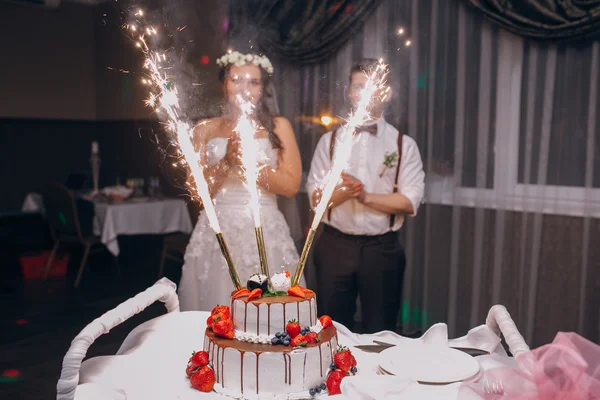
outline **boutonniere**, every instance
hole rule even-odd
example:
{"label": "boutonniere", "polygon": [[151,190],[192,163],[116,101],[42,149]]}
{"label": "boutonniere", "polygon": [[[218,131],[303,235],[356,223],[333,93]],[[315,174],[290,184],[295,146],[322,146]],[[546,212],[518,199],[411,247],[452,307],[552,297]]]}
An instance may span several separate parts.
{"label": "boutonniere", "polygon": [[386,152],[384,158],[383,164],[380,166],[379,171],[379,176],[382,177],[385,172],[386,169],[395,167],[398,159],[398,152],[394,152],[392,153]]}

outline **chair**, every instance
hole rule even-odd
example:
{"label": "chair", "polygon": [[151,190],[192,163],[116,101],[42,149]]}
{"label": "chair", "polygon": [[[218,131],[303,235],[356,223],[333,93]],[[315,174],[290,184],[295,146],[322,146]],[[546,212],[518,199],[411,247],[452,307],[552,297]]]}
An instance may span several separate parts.
{"label": "chair", "polygon": [[[100,237],[93,234],[94,203],[83,199],[76,199],[74,193],[61,184],[53,183],[46,186],[43,191],[43,199],[47,218],[54,241],[53,248],[45,268],[44,279],[46,279],[53,261],[59,248],[62,243],[79,244],[84,246],[84,252],[74,285],[75,289],[79,286],[84,268],[91,253],[99,251],[104,247],[101,242]],[[118,260],[115,256],[115,261],[119,276],[121,273]]]}
{"label": "chair", "polygon": [[180,233],[176,233],[168,236],[164,239],[163,243],[163,247],[159,269],[158,276],[159,280],[164,274],[164,268],[165,260],[168,258],[179,262],[183,262],[183,255],[185,254],[186,248],[192,235]]}
{"label": "chair", "polygon": [[[156,301],[160,301],[164,303],[168,313],[176,313],[180,311],[178,297],[176,291],[176,285],[165,278],[158,281],[154,285],[100,316],[85,327],[75,338],[71,343],[70,347],[63,360],[61,373],[57,385],[57,400],[72,400],[76,398],[91,398],[83,394],[93,394],[92,398],[115,399],[125,399],[126,395],[121,391],[112,391],[101,385],[93,382],[79,384],[81,364],[86,355],[89,348],[97,338],[106,333],[116,326],[142,311]],[[81,396],[75,396],[80,391]]]}

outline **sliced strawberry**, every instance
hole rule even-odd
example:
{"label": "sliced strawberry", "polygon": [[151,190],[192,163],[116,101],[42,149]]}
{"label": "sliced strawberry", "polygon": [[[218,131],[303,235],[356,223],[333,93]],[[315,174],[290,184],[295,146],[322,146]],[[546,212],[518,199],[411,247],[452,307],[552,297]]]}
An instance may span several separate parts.
{"label": "sliced strawberry", "polygon": [[304,293],[307,294],[314,294],[314,291],[311,290],[298,285],[297,287]]}
{"label": "sliced strawberry", "polygon": [[248,297],[248,301],[250,301],[254,299],[260,298],[262,294],[262,290],[259,288],[255,288],[257,289],[252,290],[249,295]]}
{"label": "sliced strawberry", "polygon": [[187,365],[186,368],[186,373],[187,377],[190,377],[202,367],[198,366],[195,366],[190,360]]}
{"label": "sliced strawberry", "polygon": [[305,298],[305,293],[301,290],[299,286],[293,286],[288,289],[288,295],[303,298]]}
{"label": "sliced strawberry", "polygon": [[232,299],[236,299],[236,298],[245,296],[249,294],[250,292],[247,288],[243,288],[233,294],[231,297]]}
{"label": "sliced strawberry", "polygon": [[326,386],[327,384],[327,389],[330,395],[341,394],[340,386],[342,379],[346,376],[344,372],[336,370],[330,373],[327,379]]}
{"label": "sliced strawberry", "polygon": [[329,316],[325,315],[319,318],[320,323],[323,328],[324,329],[328,327],[333,325],[332,319]]}
{"label": "sliced strawberry", "polygon": [[319,342],[320,340],[318,334],[315,332],[311,332],[306,335],[305,336],[306,342],[310,344]]}
{"label": "sliced strawberry", "polygon": [[292,339],[299,335],[302,329],[296,320],[289,320],[286,326],[286,331],[288,334]]}
{"label": "sliced strawberry", "polygon": [[290,277],[290,272],[286,270],[285,273],[286,277]]}
{"label": "sliced strawberry", "polygon": [[290,343],[290,346],[293,347],[302,347],[306,346],[307,342],[305,336],[299,335],[295,336]]}
{"label": "sliced strawberry", "polygon": [[341,371],[345,373],[349,372],[352,367],[352,355],[348,349],[344,347],[339,346],[334,356],[334,362]]}
{"label": "sliced strawberry", "polygon": [[194,388],[203,392],[208,392],[212,391],[214,386],[215,380],[214,371],[207,365],[202,367],[190,377],[190,383]]}

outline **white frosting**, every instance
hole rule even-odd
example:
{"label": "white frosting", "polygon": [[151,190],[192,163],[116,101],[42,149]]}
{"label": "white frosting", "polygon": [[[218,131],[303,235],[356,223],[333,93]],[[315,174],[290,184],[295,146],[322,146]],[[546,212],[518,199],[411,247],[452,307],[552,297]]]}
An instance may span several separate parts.
{"label": "white frosting", "polygon": [[234,330],[234,338],[240,341],[255,343],[262,344],[271,344],[271,340],[276,336],[274,335],[257,335],[238,330]]}
{"label": "white frosting", "polygon": [[302,326],[315,326],[318,322],[316,297],[311,299],[298,302],[282,303],[255,303],[251,302],[247,303],[240,299],[234,299],[231,306],[233,323],[236,330],[257,336],[268,336],[272,338],[276,332],[284,332],[288,321],[295,319]]}
{"label": "white frosting", "polygon": [[315,325],[310,327],[311,332],[320,333],[323,329],[323,327],[319,320],[317,320]]}
{"label": "white frosting", "polygon": [[216,392],[238,399],[295,399],[310,398],[308,391],[326,381],[333,354],[338,344],[336,335],[329,342],[322,342],[319,346],[296,349],[288,353],[264,351],[258,355],[253,352],[242,352],[233,347],[220,348],[215,345],[205,335],[204,350],[209,352],[211,366],[215,372],[216,382],[214,388]]}

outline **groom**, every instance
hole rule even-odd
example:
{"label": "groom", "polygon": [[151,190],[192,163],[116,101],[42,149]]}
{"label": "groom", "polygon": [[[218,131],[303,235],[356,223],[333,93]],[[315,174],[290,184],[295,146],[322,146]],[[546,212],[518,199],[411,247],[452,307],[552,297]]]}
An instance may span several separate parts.
{"label": "groom", "polygon": [[[315,243],[314,254],[317,282],[319,311],[352,330],[356,308],[356,298],[360,294],[362,317],[365,332],[370,333],[386,330],[395,331],[401,303],[401,297],[406,259],[404,251],[399,242],[397,233],[404,223],[405,216],[415,216],[424,194],[424,173],[418,147],[413,139],[400,133],[383,118],[383,111],[391,96],[391,89],[386,97],[375,99],[370,113],[374,120],[356,130],[357,139],[346,170],[330,201],[331,205],[324,218],[324,231]],[[312,208],[319,203],[326,174],[330,171],[336,148],[336,131],[323,134],[315,150],[306,186]],[[360,94],[366,83],[368,74],[377,66],[378,61],[374,59],[363,59],[351,68],[348,95],[354,109],[360,100]]]}

